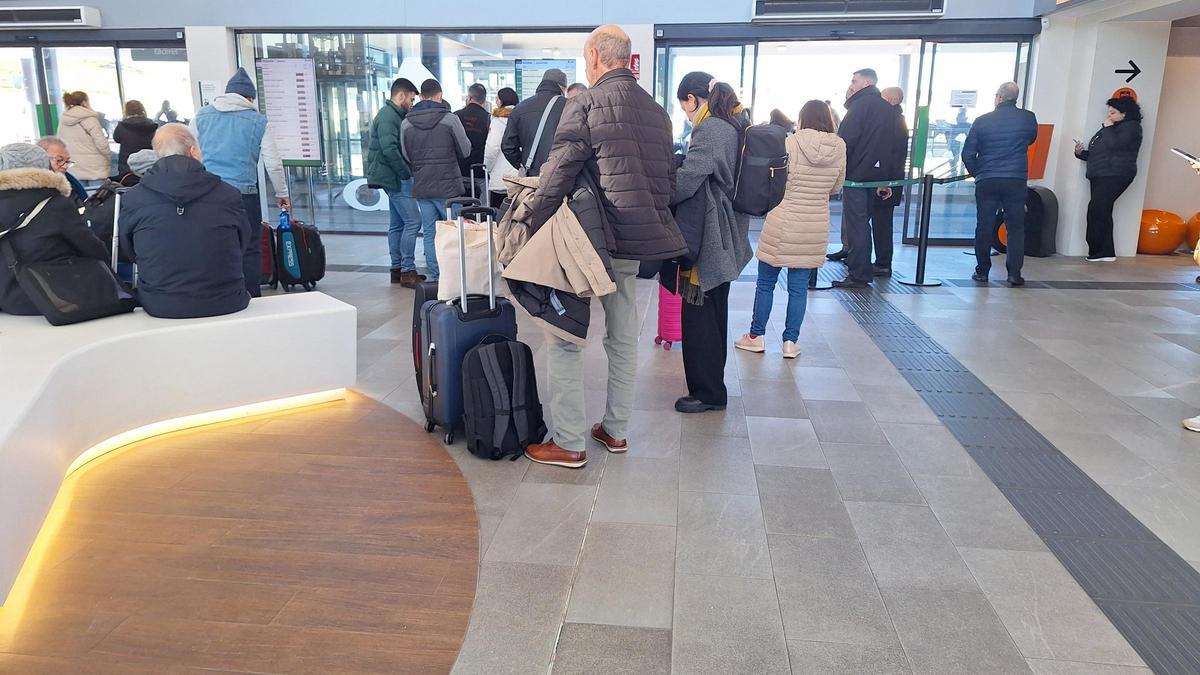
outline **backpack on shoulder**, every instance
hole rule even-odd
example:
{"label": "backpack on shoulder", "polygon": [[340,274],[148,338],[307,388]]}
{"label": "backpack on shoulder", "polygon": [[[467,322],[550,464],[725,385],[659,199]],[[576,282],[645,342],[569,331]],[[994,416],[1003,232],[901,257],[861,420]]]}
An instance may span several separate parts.
{"label": "backpack on shoulder", "polygon": [[494,460],[519,458],[530,444],[543,442],[547,432],[538,392],[532,352],[526,344],[513,340],[502,339],[497,341],[486,341],[467,352],[462,366],[465,429],[468,452],[483,458]]}
{"label": "backpack on shoulder", "polygon": [[748,127],[743,134],[741,154],[739,160],[733,205],[734,210],[752,216],[763,216],[782,202],[788,178],[788,156],[786,148],[786,131],[778,125],[766,124]]}

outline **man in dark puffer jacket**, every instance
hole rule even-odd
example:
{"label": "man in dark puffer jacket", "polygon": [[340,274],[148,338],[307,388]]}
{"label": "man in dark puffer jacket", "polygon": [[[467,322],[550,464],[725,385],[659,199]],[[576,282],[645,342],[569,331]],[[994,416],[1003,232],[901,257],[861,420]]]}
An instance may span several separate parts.
{"label": "man in dark puffer jacket", "polygon": [[1013,286],[1023,286],[1024,225],[1028,170],[1028,148],[1037,139],[1038,125],[1035,113],[1017,107],[1020,90],[1016,83],[1010,82],[1000,85],[995,98],[995,111],[977,117],[963,145],[962,159],[965,167],[976,182],[977,222],[975,241],[977,264],[972,279],[986,284],[991,266],[990,254],[994,238],[995,217],[998,211],[1003,211],[1008,234],[1007,261],[1008,282]]}
{"label": "man in dark puffer jacket", "polygon": [[[674,192],[675,172],[671,123],[665,111],[639,85],[628,67],[631,48],[629,36],[617,26],[598,27],[588,38],[584,50],[591,89],[568,101],[558,124],[550,157],[540,170],[541,186],[531,199],[530,228],[535,230],[545,223],[579,185],[598,187],[617,291],[600,298],[606,318],[605,348],[608,358],[608,395],[605,419],[591,428],[591,437],[612,452],[626,452],[625,436],[633,401],[637,364],[637,337],[640,329],[634,288],[640,260],[664,260],[687,253],[687,247],[668,209]],[[525,455],[535,462],[578,469],[587,463],[585,448],[587,428],[583,383],[583,359],[580,346],[548,333],[547,338],[551,413],[556,431],[552,442],[530,446]]]}
{"label": "man in dark puffer jacket", "polygon": [[152,142],[158,161],[147,171],[140,183],[122,198],[120,225],[121,245],[138,265],[140,302],[149,315],[164,318],[193,318],[229,314],[246,309],[250,300],[243,274],[243,252],[250,237],[250,226],[244,212],[239,192],[202,166],[199,143],[186,126],[171,123],[159,129]]}

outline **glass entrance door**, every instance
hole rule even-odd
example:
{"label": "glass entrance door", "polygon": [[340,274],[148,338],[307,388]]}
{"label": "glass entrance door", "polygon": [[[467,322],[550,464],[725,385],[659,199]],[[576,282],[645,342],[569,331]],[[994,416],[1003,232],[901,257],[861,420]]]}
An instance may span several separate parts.
{"label": "glass entrance door", "polygon": [[[1013,81],[1024,84],[1022,75],[1027,57],[1027,43],[1009,42],[977,43],[929,43],[925,44],[922,68],[924,74],[919,105],[927,106],[929,123],[923,171],[941,177],[960,176],[966,173],[962,160],[963,144],[975,118],[994,109],[994,94],[1002,83]],[[972,243],[974,237],[976,218],[973,179],[938,186],[933,196],[930,225],[930,239],[936,243],[951,245]],[[920,189],[918,185],[912,192],[912,217],[905,222],[905,243],[916,242]]]}
{"label": "glass entrance door", "polygon": [[0,48],[0,131],[0,145],[15,142],[32,142],[40,136],[38,122],[38,102],[40,98],[38,94],[34,50],[30,48]]}
{"label": "glass entrance door", "polygon": [[[748,105],[753,96],[755,76],[754,72],[756,49],[754,44],[734,45],[667,47],[661,61],[665,64],[665,86],[659,90],[660,101],[671,117],[676,141],[676,149],[681,152],[685,150],[690,136],[691,127],[676,98],[676,91],[684,76],[690,72],[699,71],[707,72],[720,81],[728,83],[737,91],[740,101]],[[766,118],[762,115],[753,115],[756,122]]]}

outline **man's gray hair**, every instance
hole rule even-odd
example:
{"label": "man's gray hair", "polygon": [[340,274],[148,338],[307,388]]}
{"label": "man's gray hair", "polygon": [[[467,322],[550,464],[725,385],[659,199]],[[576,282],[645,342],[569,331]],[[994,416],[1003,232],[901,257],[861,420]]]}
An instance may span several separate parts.
{"label": "man's gray hair", "polygon": [[621,68],[629,66],[631,55],[631,40],[624,30],[618,26],[610,24],[600,27],[593,31],[587,40],[585,48],[593,48],[597,50],[600,63],[605,66]]}
{"label": "man's gray hair", "polygon": [[198,147],[199,143],[196,137],[186,125],[175,123],[170,123],[159,128],[152,139],[152,148],[157,158],[179,155],[188,155],[192,148]]}
{"label": "man's gray hair", "polygon": [[999,86],[996,94],[1002,101],[1009,102],[1013,102],[1017,101],[1020,95],[1020,87],[1014,82],[1007,82]]}
{"label": "man's gray hair", "polygon": [[67,148],[66,143],[60,138],[56,136],[43,136],[36,141],[36,145],[37,145],[49,153],[52,148],[58,147]]}

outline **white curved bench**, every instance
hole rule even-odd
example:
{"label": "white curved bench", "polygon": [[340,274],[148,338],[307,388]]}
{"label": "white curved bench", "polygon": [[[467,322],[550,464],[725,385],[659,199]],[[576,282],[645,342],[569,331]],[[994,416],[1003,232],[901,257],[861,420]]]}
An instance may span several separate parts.
{"label": "white curved bench", "polygon": [[125,443],[169,430],[291,405],[303,405],[344,396],[344,389],[355,383],[357,332],[355,308],[319,292],[256,298],[245,311],[227,316],[185,320],[159,320],[140,312],[65,327],[52,327],[41,318],[0,314],[0,605],[6,600],[65,478],[77,465]]}

